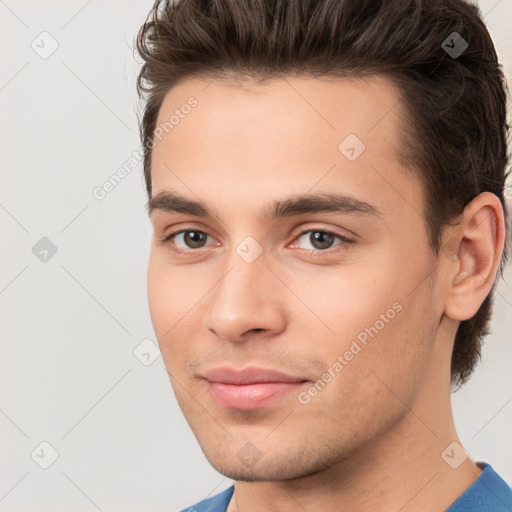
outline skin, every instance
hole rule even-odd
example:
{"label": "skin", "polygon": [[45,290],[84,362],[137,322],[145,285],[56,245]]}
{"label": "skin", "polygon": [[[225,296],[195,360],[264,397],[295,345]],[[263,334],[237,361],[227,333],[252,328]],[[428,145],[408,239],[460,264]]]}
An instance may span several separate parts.
{"label": "skin", "polygon": [[[153,195],[166,190],[206,203],[217,214],[213,219],[156,210],[151,213],[153,235],[148,272],[148,298],[153,325],[178,403],[212,466],[235,481],[235,491],[229,511],[374,511],[443,511],[475,481],[482,470],[468,457],[454,470],[441,455],[451,442],[460,442],[453,421],[450,398],[450,359],[458,323],[473,316],[489,292],[498,268],[504,242],[504,216],[498,197],[483,192],[468,205],[456,225],[445,230],[443,243],[450,242],[436,259],[429,250],[423,211],[423,190],[418,178],[398,157],[404,111],[398,102],[399,91],[383,76],[354,80],[295,77],[242,86],[218,80],[189,79],[170,89],[163,103],[157,123],[164,122],[193,95],[199,104],[154,146],[152,166]],[[243,411],[222,407],[209,395],[207,382],[198,375],[218,365],[239,368],[253,365],[273,369],[309,380],[306,391],[347,351],[358,334],[375,323],[396,302],[403,307],[322,390],[305,405],[291,392],[262,409]],[[316,213],[269,221],[260,216],[260,209],[271,201],[290,196],[333,191],[348,194],[378,207],[382,217],[342,213]],[[367,149],[352,163],[337,148],[350,132],[363,141]],[[350,245],[334,238],[328,250],[311,244],[310,231],[333,231],[354,240]],[[248,235],[257,240],[264,252],[249,264],[235,250]],[[165,244],[162,238],[181,229],[208,233],[202,249],[194,249],[181,234]],[[255,463],[244,464],[236,454],[250,442],[261,456]],[[193,254],[178,253],[188,248]]]}

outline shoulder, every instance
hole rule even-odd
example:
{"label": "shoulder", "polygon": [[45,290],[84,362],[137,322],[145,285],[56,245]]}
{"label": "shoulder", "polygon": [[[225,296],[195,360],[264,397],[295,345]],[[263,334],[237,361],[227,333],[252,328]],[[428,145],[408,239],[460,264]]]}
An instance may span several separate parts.
{"label": "shoulder", "polygon": [[182,510],[181,512],[225,512],[227,508],[229,502],[233,494],[234,490],[234,486],[233,485],[228,488],[220,493],[214,496],[197,503],[194,505]]}
{"label": "shoulder", "polygon": [[509,485],[494,470],[490,464],[479,461],[478,465],[482,468],[482,472],[477,479],[445,512],[487,512],[492,510],[494,512],[512,512],[512,491]]}

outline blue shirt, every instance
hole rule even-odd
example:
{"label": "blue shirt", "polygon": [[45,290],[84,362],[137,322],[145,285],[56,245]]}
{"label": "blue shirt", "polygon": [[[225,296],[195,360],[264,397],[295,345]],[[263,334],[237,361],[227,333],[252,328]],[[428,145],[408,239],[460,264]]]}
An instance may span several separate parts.
{"label": "blue shirt", "polygon": [[[512,490],[508,485],[493,469],[490,464],[481,462],[476,462],[483,469],[476,481],[444,512],[512,512]],[[226,512],[227,507],[234,491],[234,484],[221,493],[200,502],[189,508],[183,510],[180,512]]]}

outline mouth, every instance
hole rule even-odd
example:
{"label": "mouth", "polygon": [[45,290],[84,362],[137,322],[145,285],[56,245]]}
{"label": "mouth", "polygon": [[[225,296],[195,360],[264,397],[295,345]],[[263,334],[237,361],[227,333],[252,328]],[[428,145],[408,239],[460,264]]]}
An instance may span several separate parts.
{"label": "mouth", "polygon": [[212,399],[220,406],[231,409],[246,410],[260,409],[278,399],[295,391],[296,392],[309,381],[303,378],[289,375],[273,370],[253,367],[243,369],[217,368],[207,371],[202,377],[208,382],[208,391]]}

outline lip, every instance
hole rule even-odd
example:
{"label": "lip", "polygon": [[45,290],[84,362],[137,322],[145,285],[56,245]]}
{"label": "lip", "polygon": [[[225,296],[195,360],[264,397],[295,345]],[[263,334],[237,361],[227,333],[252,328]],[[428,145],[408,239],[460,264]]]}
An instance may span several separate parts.
{"label": "lip", "polygon": [[211,382],[227,384],[242,385],[246,385],[262,383],[292,383],[303,382],[308,379],[291,376],[275,370],[256,367],[253,366],[242,369],[233,369],[225,367],[214,368],[204,373],[203,377]]}
{"label": "lip", "polygon": [[204,373],[203,378],[208,381],[208,390],[212,398],[220,405],[227,408],[246,410],[259,409],[268,405],[273,401],[291,392],[296,391],[308,381],[300,377],[291,376],[275,370],[255,367],[243,368],[245,369],[215,368]]}

